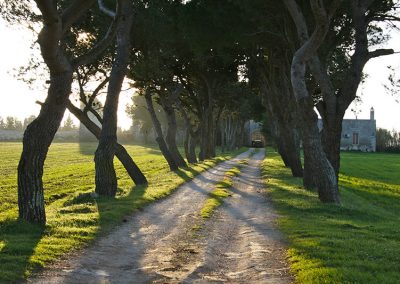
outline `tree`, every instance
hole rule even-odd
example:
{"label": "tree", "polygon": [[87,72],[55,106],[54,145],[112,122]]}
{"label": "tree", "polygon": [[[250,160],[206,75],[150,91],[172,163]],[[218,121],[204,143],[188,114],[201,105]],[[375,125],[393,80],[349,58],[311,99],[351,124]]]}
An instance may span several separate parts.
{"label": "tree", "polygon": [[50,75],[48,92],[47,97],[41,108],[39,115],[25,130],[23,141],[23,149],[18,167],[18,195],[19,217],[33,223],[45,224],[46,220],[44,204],[43,187],[42,179],[44,162],[50,145],[63,117],[67,105],[73,79],[73,71],[80,66],[89,62],[103,52],[110,42],[113,36],[113,24],[102,40],[98,37],[98,44],[89,50],[74,50],[74,44],[70,45],[66,44],[73,31],[78,35],[78,30],[74,29],[83,20],[87,20],[91,17],[84,18],[85,15],[95,2],[94,0],[58,2],[46,0],[36,0],[41,16],[33,14],[28,4],[15,1],[7,1],[8,12],[5,17],[9,19],[21,18],[38,20],[43,23],[43,27],[38,37],[38,42],[41,49],[41,53]]}
{"label": "tree", "polygon": [[[143,136],[145,145],[149,143],[148,136],[154,129],[150,115],[147,109],[146,102],[144,96],[136,94],[131,97],[132,103],[127,105],[125,111],[131,119],[133,124],[140,132]],[[161,111],[158,103],[156,107],[156,113],[159,113]],[[164,124],[164,120],[160,123]],[[159,115],[159,120],[162,119]]]}
{"label": "tree", "polygon": [[4,118],[0,117],[0,129],[6,129],[6,124],[3,119]]}
{"label": "tree", "polygon": [[320,97],[316,105],[323,122],[322,140],[325,153],[335,170],[336,176],[338,176],[340,165],[340,142],[343,118],[346,110],[357,97],[357,90],[362,79],[364,66],[369,60],[381,56],[389,55],[395,52],[391,49],[382,49],[368,50],[375,45],[378,45],[385,41],[386,37],[382,29],[377,23],[385,21],[396,21],[400,19],[394,15],[399,4],[394,1],[377,1],[357,0],[343,3],[337,15],[332,21],[332,26],[327,35],[327,39],[321,47],[319,54],[312,57],[307,64],[318,86]]}
{"label": "tree", "polygon": [[[120,161],[123,165],[129,175],[136,185],[144,185],[148,183],[146,178],[140,169],[135,163],[126,150],[121,144],[117,143],[115,145],[115,155]],[[88,114],[83,111],[75,106],[69,101],[67,107],[70,112],[77,118],[78,118],[81,123],[98,139],[100,138],[101,128],[89,118]]]}
{"label": "tree", "polygon": [[390,131],[386,129],[378,128],[376,134],[376,150],[379,152],[391,152],[400,153],[400,132],[392,131]]}
{"label": "tree", "polygon": [[60,130],[65,131],[75,130],[76,128],[76,126],[75,126],[73,121],[70,115],[68,115],[68,116]]}
{"label": "tree", "polygon": [[99,139],[99,143],[95,153],[95,175],[96,187],[95,191],[99,194],[114,197],[117,191],[117,180],[113,161],[115,153],[115,147],[117,143],[117,112],[119,95],[121,90],[123,81],[126,75],[129,62],[130,52],[130,35],[133,17],[132,4],[130,0],[119,0],[117,5],[120,15],[117,27],[116,36],[117,40],[116,53],[112,68],[108,85],[107,96],[103,112],[103,123]]}
{"label": "tree", "polygon": [[259,50],[256,55],[253,55],[252,60],[248,65],[252,70],[251,78],[260,91],[269,118],[270,131],[276,143],[278,152],[281,156],[285,166],[290,167],[293,176],[298,177],[303,177],[303,172],[300,154],[300,137],[298,129],[297,114],[297,109],[293,92],[290,82],[290,60],[288,57],[293,55],[288,48],[287,44],[278,42],[279,47],[265,50]]}
{"label": "tree", "polygon": [[6,118],[5,129],[10,130],[14,130],[16,129],[15,124],[16,119],[13,117],[9,116],[7,117]]}
{"label": "tree", "polygon": [[317,124],[318,117],[314,110],[314,106],[313,99],[307,88],[306,81],[306,63],[316,56],[318,48],[321,46],[327,34],[330,22],[341,1],[333,1],[327,10],[323,3],[317,0],[310,0],[311,9],[315,20],[315,27],[312,35],[308,38],[308,30],[306,22],[301,9],[294,0],[283,0],[296,26],[298,36],[302,43],[293,56],[291,68],[291,81],[294,92],[296,96],[299,118],[301,123],[303,138],[303,145],[305,158],[308,162],[314,174],[314,180],[318,191],[319,197],[322,202],[326,202],[339,203],[338,181],[334,169],[328,159],[322,147]]}

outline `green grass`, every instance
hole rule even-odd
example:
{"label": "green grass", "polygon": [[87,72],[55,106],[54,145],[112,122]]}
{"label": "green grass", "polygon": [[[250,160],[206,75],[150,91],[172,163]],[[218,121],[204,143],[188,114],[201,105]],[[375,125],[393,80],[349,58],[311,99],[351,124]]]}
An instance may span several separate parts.
{"label": "green grass", "polygon": [[119,187],[116,198],[103,198],[93,199],[89,193],[94,190],[94,171],[93,154],[96,148],[96,144],[90,143],[80,145],[76,143],[56,143],[51,146],[45,165],[44,174],[44,180],[47,223],[45,227],[34,226],[17,219],[18,214],[17,201],[17,177],[16,170],[22,147],[21,143],[0,143],[0,154],[1,158],[0,169],[1,174],[0,185],[0,283],[15,282],[27,276],[36,270],[61,257],[72,250],[81,248],[91,243],[96,237],[109,231],[115,226],[121,223],[124,217],[147,204],[170,194],[181,184],[191,179],[199,173],[221,161],[230,158],[237,153],[228,153],[213,160],[206,161],[172,173],[158,149],[139,146],[126,146],[128,151],[149,180],[148,187],[134,187],[133,183],[119,162],[115,161]]}
{"label": "green grass", "polygon": [[[216,184],[215,189],[209,193],[209,197],[207,198],[200,211],[200,216],[204,219],[210,218],[217,208],[223,204],[223,199],[231,196],[229,190],[233,185],[233,177],[239,175],[240,171],[240,166],[234,167],[227,171],[224,176],[222,180]],[[247,163],[245,159],[239,162],[239,166]]]}
{"label": "green grass", "polygon": [[364,153],[342,153],[342,162],[340,180],[340,189],[342,202],[342,206],[326,205],[320,203],[315,192],[308,191],[303,188],[301,179],[291,177],[290,172],[283,164],[276,152],[269,151],[263,165],[263,172],[265,177],[268,194],[271,198],[280,216],[278,223],[280,228],[288,236],[289,245],[288,256],[291,268],[297,283],[399,283],[400,271],[400,155],[390,154]]}

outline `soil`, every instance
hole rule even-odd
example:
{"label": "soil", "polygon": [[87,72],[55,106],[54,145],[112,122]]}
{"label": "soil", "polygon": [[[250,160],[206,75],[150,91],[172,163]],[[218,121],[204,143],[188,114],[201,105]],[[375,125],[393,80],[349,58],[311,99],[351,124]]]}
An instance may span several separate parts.
{"label": "soil", "polygon": [[[286,242],[276,227],[277,216],[266,196],[265,189],[260,173],[260,165],[266,153],[261,149],[253,155],[251,149],[233,159],[220,164],[183,185],[169,197],[146,207],[129,218],[126,223],[117,228],[113,232],[97,241],[89,248],[82,250],[77,254],[55,264],[27,281],[34,283],[223,283],[293,283],[285,258],[286,252]],[[232,196],[225,199],[223,204],[209,219],[203,220],[200,216],[200,210],[215,184],[223,178],[225,172],[247,157],[248,164],[242,166],[240,175],[234,178],[234,186],[230,189]]]}

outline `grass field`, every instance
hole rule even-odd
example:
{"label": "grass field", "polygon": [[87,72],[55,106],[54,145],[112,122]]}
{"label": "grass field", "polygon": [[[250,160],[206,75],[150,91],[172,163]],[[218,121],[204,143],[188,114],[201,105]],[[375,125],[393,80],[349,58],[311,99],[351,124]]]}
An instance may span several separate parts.
{"label": "grass field", "polygon": [[120,163],[116,161],[119,189],[116,198],[105,198],[93,199],[88,193],[94,191],[94,171],[93,154],[97,144],[89,143],[80,145],[76,143],[54,143],[51,147],[45,164],[44,179],[47,225],[43,227],[34,226],[18,220],[16,170],[22,147],[21,143],[0,143],[0,171],[1,175],[0,182],[0,283],[15,282],[69,252],[89,244],[96,236],[103,234],[122,222],[124,217],[148,203],[168,195],[179,185],[220,161],[232,157],[235,153],[230,153],[177,172],[170,172],[167,164],[157,148],[148,148],[140,146],[126,146],[128,151],[149,180],[148,187],[135,187]]}
{"label": "grass field", "polygon": [[400,283],[400,155],[372,153],[342,153],[342,163],[340,179],[340,186],[342,206],[322,205],[318,200],[316,193],[308,191],[302,188],[300,179],[291,177],[289,170],[283,167],[283,163],[277,153],[270,150],[263,164],[263,171],[267,186],[267,191],[280,215],[279,226],[288,237],[289,245],[288,257],[291,265],[291,269],[298,283]]}

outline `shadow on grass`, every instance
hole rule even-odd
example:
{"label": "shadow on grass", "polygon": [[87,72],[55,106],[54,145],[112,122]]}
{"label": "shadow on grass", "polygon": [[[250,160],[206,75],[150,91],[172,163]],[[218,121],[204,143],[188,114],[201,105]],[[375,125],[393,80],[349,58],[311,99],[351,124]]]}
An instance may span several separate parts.
{"label": "shadow on grass", "polygon": [[[85,155],[92,156],[94,155],[97,148],[98,143],[97,142],[79,142],[79,150],[80,154]],[[145,149],[145,155],[160,155],[161,151],[154,145],[131,144],[128,145],[123,144],[125,148],[134,147],[144,147]],[[138,156],[133,153],[132,157],[135,157]]]}
{"label": "shadow on grass", "polygon": [[[134,186],[130,192],[126,196],[118,197],[101,197],[95,198],[92,193],[83,193],[78,195],[71,200],[67,201],[64,205],[75,205],[89,203],[97,205],[99,216],[98,222],[99,226],[97,233],[97,235],[105,233],[109,231],[109,229],[117,225],[123,221],[126,216],[131,215],[134,211],[139,209],[156,199],[146,195],[147,185],[141,185],[139,186]],[[118,189],[120,193],[124,190]]]}
{"label": "shadow on grass", "polygon": [[300,179],[292,178],[286,169],[281,166],[277,166],[276,161],[270,161],[265,168],[268,195],[272,198],[274,204],[281,216],[279,223],[280,227],[286,234],[291,242],[289,254],[292,270],[296,274],[298,283],[395,283],[393,279],[399,279],[398,265],[400,249],[399,240],[399,228],[393,225],[398,221],[398,216],[394,214],[398,207],[398,199],[393,196],[382,196],[377,188],[372,184],[366,188],[356,183],[352,186],[341,189],[342,206],[320,203],[316,193],[308,191],[302,188]]}
{"label": "shadow on grass", "polygon": [[30,259],[37,245],[45,232],[45,227],[33,225],[27,222],[19,220],[15,220],[11,221],[6,221],[0,224],[0,283],[14,283],[17,281],[23,281],[26,270],[34,271],[40,267],[34,267],[30,263]]}
{"label": "shadow on grass", "polygon": [[[188,167],[187,168],[181,169],[179,169],[175,171],[174,172],[186,182],[191,181],[193,178],[194,177],[200,174],[200,172],[192,168]],[[190,172],[191,174],[190,176],[187,172]]]}
{"label": "shadow on grass", "polygon": [[97,141],[95,142],[79,142],[79,150],[80,154],[84,155],[93,156],[96,150],[97,146]]}

